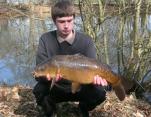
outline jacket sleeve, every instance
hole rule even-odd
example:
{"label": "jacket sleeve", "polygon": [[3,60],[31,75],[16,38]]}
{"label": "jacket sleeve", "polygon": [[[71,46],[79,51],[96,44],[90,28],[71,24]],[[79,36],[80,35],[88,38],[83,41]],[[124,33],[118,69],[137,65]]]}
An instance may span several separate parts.
{"label": "jacket sleeve", "polygon": [[85,55],[88,57],[92,58],[96,58],[96,49],[94,44],[92,38],[88,38],[89,41],[87,42],[85,50]]}
{"label": "jacket sleeve", "polygon": [[39,43],[36,57],[36,65],[37,65],[44,61],[48,59],[48,57],[46,47],[42,37],[39,39]]}

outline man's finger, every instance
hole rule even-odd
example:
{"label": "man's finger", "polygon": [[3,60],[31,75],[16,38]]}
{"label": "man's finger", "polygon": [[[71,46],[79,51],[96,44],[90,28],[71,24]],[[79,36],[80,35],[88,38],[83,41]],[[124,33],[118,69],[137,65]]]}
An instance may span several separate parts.
{"label": "man's finger", "polygon": [[96,76],[96,81],[97,83],[95,84],[100,85],[101,84],[101,80],[99,76]]}
{"label": "man's finger", "polygon": [[104,83],[104,86],[107,86],[108,84],[106,80],[104,79],[102,79]]}
{"label": "man's finger", "polygon": [[57,81],[61,80],[62,76],[61,74],[57,74],[56,77],[56,81]]}
{"label": "man's finger", "polygon": [[46,74],[48,75],[46,76],[48,81],[52,80],[51,79],[51,78],[50,74]]}
{"label": "man's finger", "polygon": [[104,79],[100,78],[101,85],[104,86],[105,86],[105,84]]}
{"label": "man's finger", "polygon": [[95,76],[93,80],[93,83],[96,84],[97,84],[97,76]]}

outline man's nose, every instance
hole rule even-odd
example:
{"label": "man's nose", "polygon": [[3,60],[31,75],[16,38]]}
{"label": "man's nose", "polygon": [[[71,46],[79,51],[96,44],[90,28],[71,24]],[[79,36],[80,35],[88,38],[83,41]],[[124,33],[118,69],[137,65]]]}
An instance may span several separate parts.
{"label": "man's nose", "polygon": [[65,22],[64,26],[66,29],[69,25],[68,22]]}

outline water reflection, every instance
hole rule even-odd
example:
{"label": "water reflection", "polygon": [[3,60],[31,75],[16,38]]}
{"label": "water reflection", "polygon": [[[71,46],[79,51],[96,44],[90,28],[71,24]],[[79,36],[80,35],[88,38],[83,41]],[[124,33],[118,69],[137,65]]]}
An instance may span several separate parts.
{"label": "water reflection", "polygon": [[151,15],[149,15],[148,18],[148,22],[147,27],[149,32],[150,31],[151,33]]}
{"label": "water reflection", "polygon": [[3,84],[13,85],[16,84],[30,85],[30,86],[34,85],[34,80],[31,75],[30,73],[35,63],[35,53],[36,47],[38,40],[39,37],[43,31],[39,30],[39,27],[37,31],[34,25],[39,26],[37,25],[41,23],[35,22],[38,24],[36,25],[34,20],[30,21],[30,19],[29,18],[21,17],[22,18],[18,18],[10,20],[4,19],[0,21],[3,22],[7,22],[5,23],[1,23],[0,28],[1,26],[0,39],[0,83]]}

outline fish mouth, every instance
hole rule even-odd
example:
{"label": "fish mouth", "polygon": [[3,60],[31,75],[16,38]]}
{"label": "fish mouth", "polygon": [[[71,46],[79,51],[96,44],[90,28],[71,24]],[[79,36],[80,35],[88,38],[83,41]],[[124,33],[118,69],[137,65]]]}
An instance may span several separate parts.
{"label": "fish mouth", "polygon": [[32,72],[31,73],[34,78],[45,77],[46,77],[46,75],[38,73],[39,72],[34,71]]}
{"label": "fish mouth", "polygon": [[37,73],[34,71],[32,72],[31,73],[34,78],[37,77]]}

